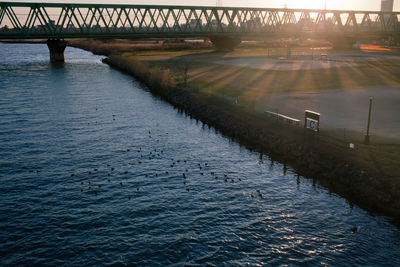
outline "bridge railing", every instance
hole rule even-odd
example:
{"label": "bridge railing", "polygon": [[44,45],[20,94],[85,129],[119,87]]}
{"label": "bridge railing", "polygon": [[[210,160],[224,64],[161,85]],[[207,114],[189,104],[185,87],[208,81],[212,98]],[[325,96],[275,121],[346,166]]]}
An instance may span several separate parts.
{"label": "bridge railing", "polygon": [[87,38],[94,37],[99,38],[164,37],[178,37],[223,35],[232,36],[270,36],[275,34],[302,35],[320,35],[341,34],[351,36],[359,34],[382,35],[400,34],[400,12],[318,10],[284,9],[250,8],[221,7],[120,5],[70,4],[20,3],[0,2],[0,39],[43,38]]}

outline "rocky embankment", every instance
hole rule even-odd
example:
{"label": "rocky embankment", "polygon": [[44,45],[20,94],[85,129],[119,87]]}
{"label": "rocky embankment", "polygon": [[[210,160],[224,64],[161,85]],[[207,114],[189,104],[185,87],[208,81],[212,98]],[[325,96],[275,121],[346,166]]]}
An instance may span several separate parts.
{"label": "rocky embankment", "polygon": [[[148,86],[151,92],[172,104],[173,106],[208,125],[213,127],[225,135],[241,143],[250,149],[266,153],[273,159],[294,167],[298,173],[314,180],[327,187],[332,191],[346,197],[349,201],[369,210],[391,216],[395,218],[400,218],[400,191],[398,183],[394,183],[393,179],[388,179],[369,174],[351,164],[351,151],[335,144],[320,139],[318,135],[298,127],[292,127],[275,122],[260,115],[250,113],[244,109],[215,97],[182,89],[170,82],[160,70],[152,70],[142,63],[137,66],[132,67],[133,62],[117,55],[108,57],[104,62],[115,68],[132,75]],[[157,72],[157,76],[164,76],[160,78],[151,77],[152,71]]]}

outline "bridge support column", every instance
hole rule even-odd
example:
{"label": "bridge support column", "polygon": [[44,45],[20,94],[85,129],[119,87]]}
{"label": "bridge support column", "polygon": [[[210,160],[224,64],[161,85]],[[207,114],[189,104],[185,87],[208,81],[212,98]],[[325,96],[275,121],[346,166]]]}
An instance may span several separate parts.
{"label": "bridge support column", "polygon": [[358,39],[353,37],[335,36],[331,36],[326,39],[332,44],[334,50],[349,50],[353,49],[353,45],[358,41]]}
{"label": "bridge support column", "polygon": [[217,48],[217,51],[232,51],[237,46],[241,43],[241,39],[236,37],[225,37],[211,36],[213,37],[209,37],[214,46]]}
{"label": "bridge support column", "polygon": [[57,62],[64,62],[65,60],[64,52],[67,44],[67,42],[63,40],[59,39],[48,39],[47,41],[47,45],[49,49],[50,55],[50,62],[54,63]]}
{"label": "bridge support column", "polygon": [[400,44],[400,35],[393,35],[390,37],[391,45],[396,45]]}

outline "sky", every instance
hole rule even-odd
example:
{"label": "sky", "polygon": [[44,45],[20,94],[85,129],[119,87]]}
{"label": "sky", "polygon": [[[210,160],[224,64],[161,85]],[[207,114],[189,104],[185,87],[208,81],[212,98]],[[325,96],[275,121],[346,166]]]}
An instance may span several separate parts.
{"label": "sky", "polygon": [[[288,8],[319,9],[324,8],[325,4],[323,3],[326,1],[326,5],[327,9],[348,10],[367,10],[376,11],[380,10],[380,4],[381,0],[246,0],[248,1],[238,0],[113,0],[115,1],[107,0],[69,0],[65,1],[61,0],[33,0],[17,1],[7,0],[10,2],[40,2],[71,3],[106,3],[115,4],[119,3],[130,4],[143,4],[148,5],[152,4],[157,5],[191,5],[214,6],[218,3],[222,4],[222,6],[251,7],[258,7],[281,8],[285,6]],[[400,0],[394,0],[394,11],[400,11]]]}

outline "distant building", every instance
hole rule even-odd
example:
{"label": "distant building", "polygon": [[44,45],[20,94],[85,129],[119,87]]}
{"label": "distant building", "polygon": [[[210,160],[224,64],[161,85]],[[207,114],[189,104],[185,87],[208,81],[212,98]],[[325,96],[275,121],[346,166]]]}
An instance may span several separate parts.
{"label": "distant building", "polygon": [[216,19],[212,19],[211,21],[211,25],[212,29],[217,29],[218,27],[218,21]]}
{"label": "distant building", "polygon": [[200,28],[202,25],[202,20],[200,19],[191,19],[190,22],[190,29],[193,30],[199,27],[198,26],[198,24]]}
{"label": "distant building", "polygon": [[393,4],[394,0],[382,0],[381,3],[381,11],[386,12],[392,12],[393,10]]}

